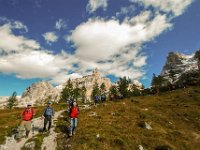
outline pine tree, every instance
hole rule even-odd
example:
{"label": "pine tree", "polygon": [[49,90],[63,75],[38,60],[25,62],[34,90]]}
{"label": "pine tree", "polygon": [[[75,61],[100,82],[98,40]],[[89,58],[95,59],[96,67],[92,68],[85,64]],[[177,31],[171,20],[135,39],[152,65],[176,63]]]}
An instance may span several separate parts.
{"label": "pine tree", "polygon": [[81,89],[81,97],[83,104],[85,102],[86,98],[86,92],[87,90],[85,86],[84,85]]}
{"label": "pine tree", "polygon": [[74,88],[73,87],[73,91],[72,94],[73,92],[72,97],[75,98],[77,101],[78,99],[81,95],[81,90],[78,85],[78,84],[77,82]]}
{"label": "pine tree", "polygon": [[105,83],[102,83],[100,87],[101,92],[104,92],[106,89]]}
{"label": "pine tree", "polygon": [[137,86],[138,85],[132,84],[130,88],[131,95],[134,96],[139,96],[141,92],[138,88]]}
{"label": "pine tree", "polygon": [[7,105],[7,108],[11,109],[15,106],[16,106],[17,99],[16,96],[17,98],[17,93],[15,92],[13,92],[12,96],[9,97]]}
{"label": "pine tree", "polygon": [[118,93],[118,89],[117,86],[113,85],[112,85],[109,90],[110,96],[113,98],[117,98]]}
{"label": "pine tree", "polygon": [[100,93],[100,91],[99,86],[97,82],[96,81],[93,87],[92,94],[92,96],[91,94],[93,101],[95,99],[95,95],[99,95]]}
{"label": "pine tree", "polygon": [[130,83],[131,83],[131,80],[126,78],[127,77],[123,77],[122,79],[121,77],[117,83],[118,83],[118,90],[121,95],[125,98],[127,98],[129,96],[129,92],[128,88]]}
{"label": "pine tree", "polygon": [[61,93],[60,101],[61,100],[62,101],[66,101],[69,96],[73,96],[73,92],[74,88],[73,90],[73,84],[70,78],[69,80],[68,80],[66,85]]}

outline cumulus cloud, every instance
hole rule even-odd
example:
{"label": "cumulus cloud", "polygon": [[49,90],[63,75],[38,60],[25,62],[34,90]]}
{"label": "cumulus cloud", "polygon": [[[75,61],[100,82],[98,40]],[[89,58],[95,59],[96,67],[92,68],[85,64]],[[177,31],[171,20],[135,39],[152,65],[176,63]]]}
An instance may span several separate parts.
{"label": "cumulus cloud", "polygon": [[58,37],[55,32],[47,32],[43,34],[44,39],[48,42],[46,43],[52,43],[57,41],[58,39]]}
{"label": "cumulus cloud", "polygon": [[66,22],[62,19],[58,19],[56,22],[55,27],[57,30],[66,29],[67,27],[67,26]]}
{"label": "cumulus cloud", "polygon": [[108,5],[108,0],[89,0],[89,2],[87,6],[87,11],[90,13],[94,12],[99,8],[103,8],[105,11]]}
{"label": "cumulus cloud", "polygon": [[166,0],[162,1],[156,0],[130,0],[131,2],[140,3],[144,5],[146,7],[152,6],[161,11],[163,11],[167,13],[173,13],[174,16],[178,16],[182,14],[187,7],[188,6],[195,0]]}
{"label": "cumulus cloud", "polygon": [[146,63],[147,56],[140,53],[141,45],[147,42],[152,40],[159,35],[173,26],[169,21],[165,14],[159,14],[152,19],[151,12],[145,11],[135,17],[127,18],[122,22],[116,19],[105,20],[97,18],[95,19],[91,19],[86,22],[79,25],[71,34],[70,39],[74,44],[75,47],[77,48],[75,52],[75,56],[79,58],[80,63],[80,71],[84,72],[88,69],[91,69],[96,67],[100,69],[104,74],[112,74],[118,77],[123,76],[128,76],[134,79],[138,79],[144,75],[144,72],[142,68]]}
{"label": "cumulus cloud", "polygon": [[56,84],[58,84],[53,82],[56,81],[57,75],[61,75],[66,76],[66,74],[69,74],[69,71],[73,70],[73,63],[76,63],[76,59],[70,54],[67,53],[63,51],[59,54],[55,55],[50,51],[43,49],[40,45],[40,44],[33,40],[27,38],[23,36],[15,36],[12,30],[13,27],[9,24],[5,24],[1,26],[0,27],[0,38],[5,40],[0,40],[0,53],[1,51],[0,60],[0,72],[6,74],[14,74],[19,78],[27,79],[32,78],[40,78],[52,80],[52,83]]}
{"label": "cumulus cloud", "polygon": [[[108,20],[108,21],[101,19],[97,19],[91,20],[78,26],[72,33],[70,38],[74,43],[77,48],[76,53],[79,57],[92,60],[94,59],[101,60],[107,59],[117,53],[118,53],[127,46],[134,44],[148,41],[155,37],[164,31],[172,26],[168,21],[165,15],[158,15],[154,19],[145,22],[141,22],[137,20],[131,20],[131,22],[123,22],[121,23],[117,20]],[[136,17],[143,18],[143,14]],[[159,26],[156,25],[159,24]]]}
{"label": "cumulus cloud", "polygon": [[39,43],[33,40],[28,39],[22,36],[16,36],[13,34],[12,33],[12,29],[16,27],[14,25],[14,27],[9,24],[5,24],[1,26],[0,27],[0,39],[4,39],[2,40],[0,40],[0,49],[4,51],[9,53],[10,52],[14,51],[17,52],[24,51],[28,49],[30,49],[37,50],[39,47]]}
{"label": "cumulus cloud", "polygon": [[[86,74],[89,71],[97,68],[105,75],[113,75],[117,77],[127,76],[133,79],[141,79],[145,74],[144,67],[148,58],[146,54],[142,52],[142,47],[145,43],[153,40],[164,32],[172,28],[171,18],[169,14],[173,14],[174,17],[179,16],[190,4],[191,0],[180,0],[174,1],[174,6],[172,6],[171,0],[167,0],[162,3],[152,0],[146,0],[142,1],[138,0],[132,0],[130,1],[140,3],[145,6],[136,16],[128,15],[124,16],[123,21],[116,18],[106,19],[98,17],[94,18],[80,24],[66,36],[67,41],[73,43],[74,52],[70,54],[63,50],[60,54],[54,54],[50,51],[45,49],[37,42],[24,36],[15,35],[13,30],[20,29],[18,30],[25,29],[24,25],[16,22],[16,24],[7,22],[6,24],[0,25],[0,39],[5,39],[0,41],[0,73],[14,74],[19,78],[38,78],[49,79],[51,83],[60,84],[64,82],[69,78],[76,78]],[[90,13],[95,11],[100,7],[105,9],[107,6],[107,0],[90,0],[88,6],[88,10]],[[48,43],[56,42],[58,40],[58,36],[53,32],[48,32],[42,35]],[[55,28],[59,30],[64,29],[59,20]],[[124,8],[119,12],[122,14],[127,14],[129,8]],[[152,5],[156,10],[147,8]]]}
{"label": "cumulus cloud", "polygon": [[50,83],[55,84],[60,84],[60,85],[64,83],[69,79],[73,79],[80,78],[83,76],[78,73],[67,74],[66,72],[60,72],[62,73],[58,73],[55,77],[50,80]]}

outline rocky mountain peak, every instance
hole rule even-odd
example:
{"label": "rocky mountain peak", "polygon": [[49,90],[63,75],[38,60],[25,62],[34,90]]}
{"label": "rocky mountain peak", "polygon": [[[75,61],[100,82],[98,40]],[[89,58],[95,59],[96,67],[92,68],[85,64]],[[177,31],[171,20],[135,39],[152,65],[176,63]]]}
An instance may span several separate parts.
{"label": "rocky mountain peak", "polygon": [[[100,86],[103,82],[105,84],[106,90],[110,90],[108,89],[110,88],[112,84],[109,78],[107,78],[103,77],[103,76],[100,71],[96,68],[92,73],[92,74],[84,76],[81,78],[73,79],[72,81],[74,86],[77,85],[79,86],[77,87],[83,88],[81,87],[85,86],[87,90],[86,93],[86,101],[89,102],[91,101],[91,96],[94,84],[96,83]],[[62,87],[65,87],[67,83],[68,82],[64,83]]]}
{"label": "rocky mountain peak", "polygon": [[167,79],[169,79],[169,72],[172,71],[175,73],[175,80],[179,78],[181,75],[181,74],[189,71],[196,70],[197,68],[197,63],[195,59],[194,58],[194,54],[190,55],[187,55],[176,52],[170,52],[167,57],[166,63],[165,64],[162,70],[161,75],[165,77]]}
{"label": "rocky mountain peak", "polygon": [[32,104],[38,103],[43,104],[45,103],[47,99],[51,99],[53,101],[57,102],[59,98],[59,93],[51,84],[46,81],[42,81],[40,82],[34,83],[26,89],[22,95],[20,102],[20,105],[25,105],[29,102],[34,103]]}

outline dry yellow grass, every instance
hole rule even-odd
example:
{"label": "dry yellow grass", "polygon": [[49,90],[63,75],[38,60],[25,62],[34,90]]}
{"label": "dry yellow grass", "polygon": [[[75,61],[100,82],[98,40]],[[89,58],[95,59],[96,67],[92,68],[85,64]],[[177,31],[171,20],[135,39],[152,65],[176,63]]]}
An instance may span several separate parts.
{"label": "dry yellow grass", "polygon": [[[62,132],[58,138],[58,150],[64,149],[87,150],[118,150],[124,149],[131,150],[138,149],[139,144],[148,150],[159,149],[165,149],[162,147],[167,147],[176,150],[198,150],[200,146],[200,88],[195,87],[182,90],[178,90],[157,95],[151,96],[136,97],[115,102],[109,102],[100,105],[96,108],[94,107],[90,110],[82,110],[80,113],[77,134],[70,138],[67,137],[65,128],[67,123],[66,118],[62,119],[58,123],[62,130],[57,129],[58,132]],[[139,124],[143,121],[149,123],[153,129],[151,130],[141,128]],[[92,112],[96,112],[97,116],[93,117],[88,117]],[[132,99],[136,99],[140,102],[136,104]],[[98,134],[100,138],[96,138]]]}

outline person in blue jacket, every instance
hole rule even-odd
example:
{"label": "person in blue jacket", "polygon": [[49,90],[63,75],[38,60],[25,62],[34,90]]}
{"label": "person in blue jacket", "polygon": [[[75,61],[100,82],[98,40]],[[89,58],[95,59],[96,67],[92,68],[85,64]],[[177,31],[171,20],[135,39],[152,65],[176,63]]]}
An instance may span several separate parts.
{"label": "person in blue jacket", "polygon": [[48,132],[50,130],[52,123],[52,119],[54,115],[54,108],[52,106],[52,102],[48,102],[47,105],[47,106],[44,110],[43,112],[44,122],[43,132],[46,131],[46,128],[48,122]]}

